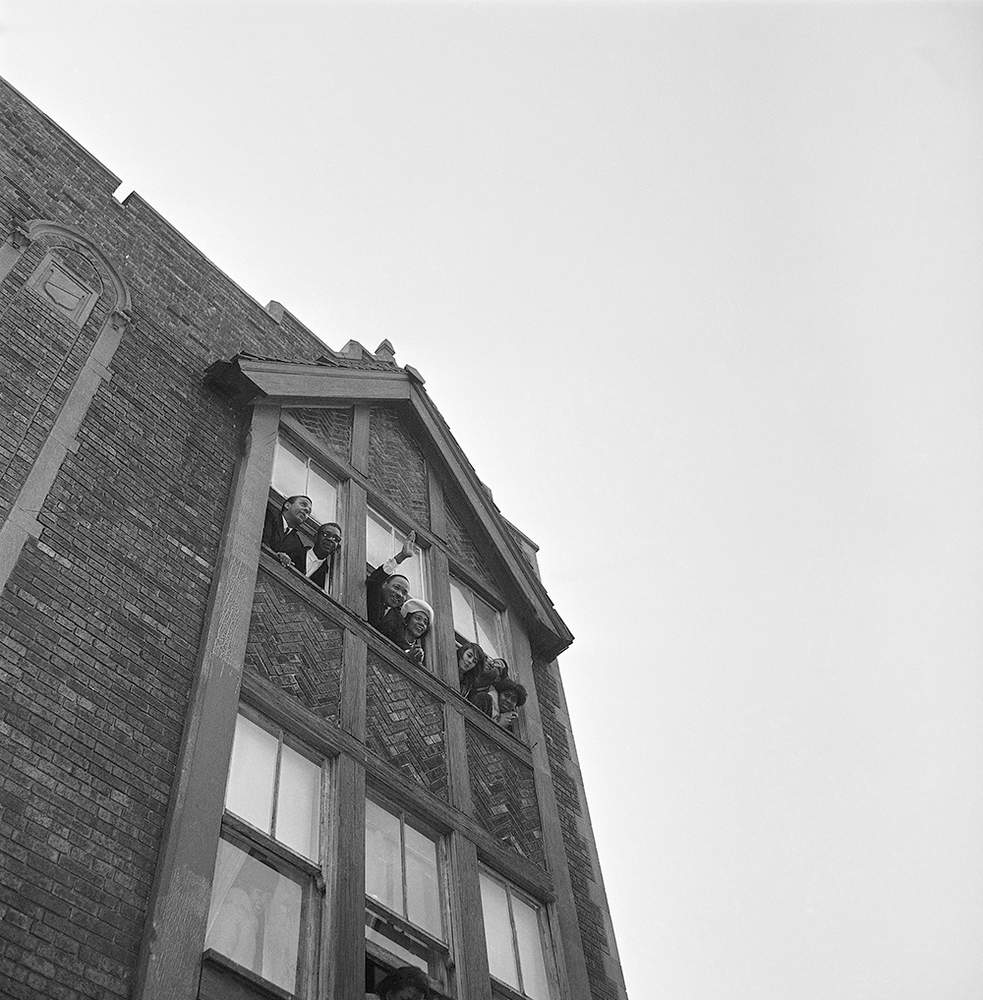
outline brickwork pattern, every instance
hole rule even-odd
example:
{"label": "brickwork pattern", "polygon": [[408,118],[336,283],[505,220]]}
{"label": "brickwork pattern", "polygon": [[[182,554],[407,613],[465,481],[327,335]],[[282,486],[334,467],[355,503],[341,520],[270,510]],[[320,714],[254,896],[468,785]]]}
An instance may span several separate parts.
{"label": "brickwork pattern", "polygon": [[297,408],[289,410],[289,415],[295,418],[318,439],[325,449],[347,462],[350,458],[352,434],[352,411],[348,409],[318,408]]}
{"label": "brickwork pattern", "polygon": [[330,626],[308,602],[278,581],[261,571],[257,579],[245,659],[246,667],[297,698],[309,709],[321,717],[338,723],[340,715],[343,631]]}
{"label": "brickwork pattern", "polygon": [[476,818],[503,845],[537,864],[544,865],[542,832],[533,770],[516,759],[496,743],[469,725],[466,729],[466,741],[470,783]]}
{"label": "brickwork pattern", "polygon": [[385,497],[412,516],[419,523],[429,527],[430,520],[428,480],[424,455],[414,438],[404,426],[397,411],[391,408],[379,407],[370,410],[369,461],[368,476],[374,487]]}
{"label": "brickwork pattern", "polygon": [[441,704],[403,675],[392,668],[370,650],[368,655],[366,719],[366,744],[372,752],[435,795],[446,800],[448,792],[443,709]]}
{"label": "brickwork pattern", "polygon": [[494,577],[480,551],[473,541],[461,517],[450,500],[445,489],[445,501],[448,545],[452,553],[481,580],[493,586],[495,582]]}
{"label": "brickwork pattern", "polygon": [[610,953],[604,916],[592,893],[600,876],[594,869],[591,850],[577,822],[585,814],[577,783],[569,772],[573,766],[569,733],[562,709],[558,672],[555,663],[533,663],[533,673],[546,743],[546,748],[560,820],[564,845],[582,940],[592,1000],[617,1000],[620,988],[608,975],[605,959]]}

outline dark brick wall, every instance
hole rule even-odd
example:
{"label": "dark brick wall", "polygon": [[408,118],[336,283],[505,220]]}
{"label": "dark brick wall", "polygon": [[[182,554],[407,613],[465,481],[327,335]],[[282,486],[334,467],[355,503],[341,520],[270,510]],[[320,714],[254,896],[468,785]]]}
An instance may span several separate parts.
{"label": "dark brick wall", "polygon": [[374,487],[383,495],[413,516],[420,523],[429,527],[430,520],[428,480],[424,455],[411,433],[404,427],[398,412],[394,409],[381,407],[370,409],[369,463],[368,476]]}
{"label": "dark brick wall", "polygon": [[476,819],[505,846],[540,865],[544,864],[542,832],[532,769],[518,761],[494,742],[470,726],[466,727],[466,739],[470,782]]}
{"label": "dark brick wall", "polygon": [[444,799],[448,798],[448,783],[445,753],[444,721],[442,705],[425,692],[416,686],[370,651],[368,655],[366,714],[366,744],[372,752],[432,793]]}
{"label": "dark brick wall", "polygon": [[594,1000],[616,1000],[621,995],[618,984],[609,976],[605,961],[610,952],[604,915],[596,897],[601,875],[594,868],[591,846],[586,839],[581,821],[586,818],[581,796],[581,781],[579,771],[572,758],[570,736],[561,694],[558,670],[555,663],[533,663],[533,674],[546,743],[546,748],[560,820],[565,851],[571,880],[591,991]]}
{"label": "dark brick wall", "polygon": [[346,461],[350,460],[352,429],[352,411],[348,409],[316,408],[296,408],[290,410],[290,416],[295,418],[318,439],[325,449]]}
{"label": "dark brick wall", "polygon": [[445,503],[447,518],[447,539],[450,550],[472,573],[485,583],[495,586],[495,579],[484,558],[472,539],[450,496],[450,491],[445,488]]}
{"label": "dark brick wall", "polygon": [[311,605],[274,578],[260,571],[257,580],[246,652],[246,667],[298,698],[306,707],[318,715],[337,723],[340,716],[342,654],[343,634],[341,629],[330,627]]}

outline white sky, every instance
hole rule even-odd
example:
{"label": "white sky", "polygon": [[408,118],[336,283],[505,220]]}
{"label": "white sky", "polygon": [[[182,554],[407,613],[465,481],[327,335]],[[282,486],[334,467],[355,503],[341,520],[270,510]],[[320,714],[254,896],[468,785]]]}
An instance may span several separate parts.
{"label": "white sky", "polygon": [[352,336],[372,349],[385,337],[427,378],[428,388],[505,514],[540,543],[545,583],[579,641],[561,661],[630,996],[635,1000],[978,1000],[983,993],[983,708],[981,391],[983,387],[983,10],[980,6],[492,3],[107,5],[0,0],[0,71],[263,303],[275,297],[337,348]]}

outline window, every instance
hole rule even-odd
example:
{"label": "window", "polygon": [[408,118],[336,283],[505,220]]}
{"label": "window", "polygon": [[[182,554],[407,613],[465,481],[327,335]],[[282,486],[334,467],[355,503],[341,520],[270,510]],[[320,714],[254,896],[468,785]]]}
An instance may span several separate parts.
{"label": "window", "polygon": [[[366,558],[368,565],[374,568],[380,566],[399,552],[407,538],[407,534],[401,531],[381,515],[369,508],[366,515]],[[421,549],[413,557],[400,563],[397,572],[407,577],[409,584],[409,592],[412,597],[426,598],[426,588],[424,554]]]}
{"label": "window", "polygon": [[547,970],[547,931],[542,907],[523,894],[511,884],[483,869],[479,875],[489,969],[493,978],[532,1000],[550,1000],[554,995],[550,986],[550,977]]}
{"label": "window", "polygon": [[300,931],[318,919],[314,900],[315,884],[323,878],[320,829],[323,797],[323,768],[285,742],[282,731],[269,730],[242,714],[238,715],[225,798],[225,814],[218,850],[204,947],[266,981],[301,997],[307,994],[314,975],[315,957],[304,952],[317,937]]}
{"label": "window", "polygon": [[453,619],[455,631],[460,642],[477,642],[489,656],[497,657],[504,656],[504,646],[501,614],[481,598],[469,587],[451,576],[450,581]]}
{"label": "window", "polygon": [[312,503],[312,519],[319,524],[337,520],[338,485],[331,475],[306,456],[296,446],[279,436],[277,440],[274,458],[272,487],[285,498],[295,495],[307,495]]}
{"label": "window", "polygon": [[365,834],[366,935],[367,947],[374,957],[389,965],[414,965],[425,971],[445,989],[448,981],[450,958],[442,881],[442,846],[437,838],[402,812],[384,807],[370,799],[366,799]]}

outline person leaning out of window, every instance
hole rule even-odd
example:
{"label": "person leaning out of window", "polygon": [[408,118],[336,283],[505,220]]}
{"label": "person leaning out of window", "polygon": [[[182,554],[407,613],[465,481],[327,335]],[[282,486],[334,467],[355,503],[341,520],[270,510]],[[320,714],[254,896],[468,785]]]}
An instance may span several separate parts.
{"label": "person leaning out of window", "polygon": [[496,724],[514,735],[518,735],[518,711],[525,703],[527,699],[527,691],[523,685],[506,677],[494,684],[497,693],[498,707],[498,713],[495,719]]}
{"label": "person leaning out of window", "polygon": [[406,576],[396,573],[396,566],[417,554],[415,531],[411,531],[399,552],[380,566],[370,572],[366,580],[366,616],[369,624],[399,644],[397,636],[402,634],[403,621],[400,610],[409,597],[409,582]]}
{"label": "person leaning out of window", "polygon": [[[382,1000],[429,1000],[433,997],[426,974],[422,970],[412,966],[399,967],[381,982],[376,989],[375,996]],[[375,1000],[372,995],[368,994],[365,1000]]]}
{"label": "person leaning out of window", "polygon": [[398,632],[390,637],[409,658],[422,667],[425,657],[423,642],[433,623],[433,610],[427,602],[417,598],[409,598],[401,607],[400,612],[402,623]]}
{"label": "person leaning out of window", "polygon": [[287,498],[283,503],[279,513],[271,509],[267,509],[262,538],[262,544],[270,548],[284,567],[292,567],[302,574],[307,575],[307,549],[297,529],[309,519],[313,504],[308,496],[296,495]]}

